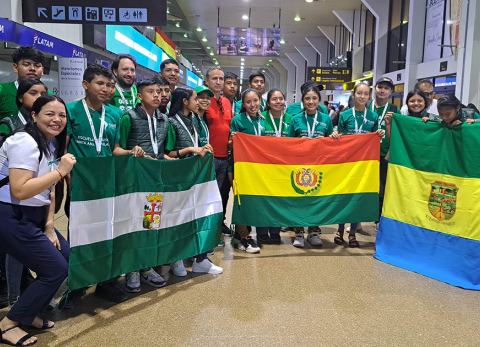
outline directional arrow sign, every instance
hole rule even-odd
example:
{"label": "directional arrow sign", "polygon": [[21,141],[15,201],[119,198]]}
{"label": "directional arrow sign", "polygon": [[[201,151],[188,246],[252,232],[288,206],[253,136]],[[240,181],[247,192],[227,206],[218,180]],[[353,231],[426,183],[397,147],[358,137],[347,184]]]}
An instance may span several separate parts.
{"label": "directional arrow sign", "polygon": [[37,10],[37,17],[41,18],[43,15],[43,17],[48,19],[47,10],[47,8],[43,7],[39,7]]}

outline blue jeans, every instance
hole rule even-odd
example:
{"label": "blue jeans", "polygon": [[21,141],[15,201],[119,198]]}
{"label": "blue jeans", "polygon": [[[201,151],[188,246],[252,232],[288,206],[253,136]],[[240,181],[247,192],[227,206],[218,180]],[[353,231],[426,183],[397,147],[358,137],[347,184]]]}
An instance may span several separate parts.
{"label": "blue jeans", "polygon": [[23,273],[24,267],[22,263],[17,260],[12,256],[7,254],[5,263],[7,284],[8,290],[8,299],[10,304],[16,302],[21,292],[21,284]]}

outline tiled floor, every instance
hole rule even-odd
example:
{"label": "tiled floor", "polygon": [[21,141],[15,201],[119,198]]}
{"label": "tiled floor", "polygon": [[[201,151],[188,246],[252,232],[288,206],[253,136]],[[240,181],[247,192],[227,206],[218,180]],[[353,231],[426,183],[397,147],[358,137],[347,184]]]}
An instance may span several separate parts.
{"label": "tiled floor", "polygon": [[[228,243],[225,249],[217,249],[212,259],[226,270],[223,274],[215,277],[210,275],[194,276],[190,275],[184,280],[172,279],[171,285],[155,291],[145,287],[142,293],[121,304],[112,305],[93,296],[91,288],[85,297],[75,302],[75,309],[56,312],[52,315],[57,323],[56,328],[40,335],[40,346],[281,346],[480,346],[480,293],[459,289],[376,261],[372,256],[374,252],[374,231],[372,225],[367,225],[365,233],[358,236],[363,245],[359,250],[335,246],[332,241],[335,228],[329,227],[323,228],[324,249],[296,249],[291,246],[289,233],[283,235],[284,244],[277,246],[265,246],[258,256],[233,251]],[[62,216],[58,222],[65,228],[65,220]]]}
{"label": "tiled floor", "polygon": [[[480,293],[459,289],[374,260],[374,227],[366,224],[364,233],[358,235],[362,248],[353,250],[333,244],[334,227],[323,227],[324,248],[320,249],[297,249],[291,246],[291,234],[283,234],[283,244],[278,246],[270,245],[264,247],[260,255],[251,255],[231,250],[227,237],[227,247],[217,249],[211,260],[224,267],[225,272],[218,276],[189,274],[186,279],[171,278],[167,287],[155,290],[144,287],[142,293],[121,304],[114,305],[96,298],[89,289],[86,296],[75,302],[74,309],[55,312],[52,317],[57,323],[55,329],[41,334],[38,345],[45,346],[294,346],[480,346]],[[57,225],[62,231],[66,231],[66,217],[59,215]]]}

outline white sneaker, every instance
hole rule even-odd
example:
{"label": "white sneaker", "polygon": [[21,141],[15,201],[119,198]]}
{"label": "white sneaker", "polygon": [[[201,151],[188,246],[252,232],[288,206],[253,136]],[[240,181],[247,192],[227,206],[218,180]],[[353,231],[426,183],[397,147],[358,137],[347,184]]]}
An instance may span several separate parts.
{"label": "white sneaker", "polygon": [[243,250],[247,253],[253,254],[260,253],[260,247],[259,247],[254,239],[250,237],[241,240],[241,244],[242,244],[244,249]]}
{"label": "white sneaker", "polygon": [[309,242],[311,246],[318,247],[319,247],[323,246],[323,243],[320,237],[320,234],[316,232],[311,232],[313,233],[309,233],[307,237],[307,241]]}
{"label": "white sneaker", "polygon": [[304,237],[303,233],[297,233],[295,239],[293,243],[293,246],[299,248],[304,248],[305,244]]}
{"label": "white sneaker", "polygon": [[141,273],[141,281],[148,284],[153,287],[159,288],[165,286],[167,282],[165,279],[152,268],[149,269]]}
{"label": "white sneaker", "polygon": [[197,273],[206,273],[214,275],[217,275],[223,273],[223,268],[215,265],[208,258],[198,262],[195,260],[192,266],[192,272]]}
{"label": "white sneaker", "polygon": [[183,277],[187,276],[187,272],[184,265],[183,260],[180,260],[172,264],[171,265],[171,270],[175,276],[182,277]]}
{"label": "white sneaker", "polygon": [[127,273],[126,278],[126,284],[125,284],[127,292],[133,293],[137,293],[140,292],[141,288],[140,279],[140,272],[137,271],[133,272]]}

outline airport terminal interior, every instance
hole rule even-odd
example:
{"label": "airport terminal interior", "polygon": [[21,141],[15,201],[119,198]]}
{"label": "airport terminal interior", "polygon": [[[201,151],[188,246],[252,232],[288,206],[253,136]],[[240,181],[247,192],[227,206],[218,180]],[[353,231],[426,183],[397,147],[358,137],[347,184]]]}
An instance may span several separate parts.
{"label": "airport terminal interior", "polygon": [[0,344],[57,346],[480,346],[480,294],[480,123],[480,0],[60,0],[3,0],[0,15]]}

